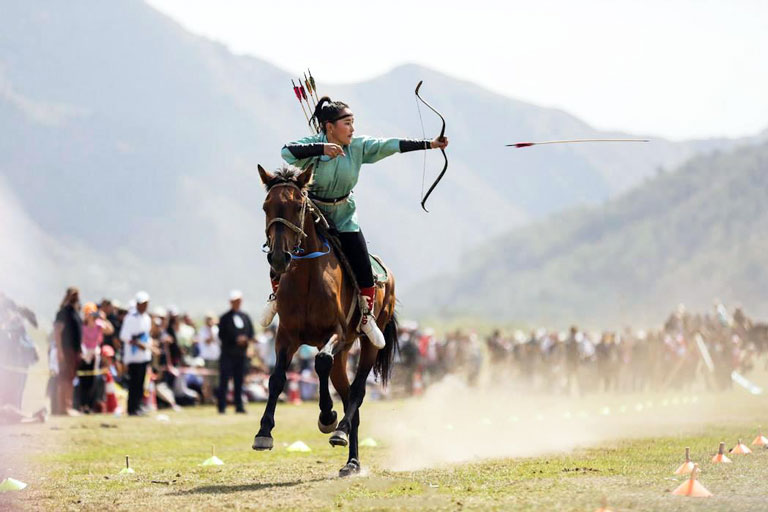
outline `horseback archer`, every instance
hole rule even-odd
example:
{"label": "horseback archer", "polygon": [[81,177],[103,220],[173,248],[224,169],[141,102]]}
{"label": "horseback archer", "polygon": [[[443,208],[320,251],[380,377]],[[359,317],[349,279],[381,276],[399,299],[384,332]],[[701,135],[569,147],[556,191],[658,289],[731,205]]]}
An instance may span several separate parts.
{"label": "horseback archer", "polygon": [[[375,162],[399,152],[447,147],[448,141],[443,136],[433,140],[381,139],[354,136],[354,117],[347,104],[322,97],[315,107],[313,117],[321,128],[319,133],[284,146],[282,154],[287,163],[304,168],[289,167],[272,173],[259,166],[260,177],[267,191],[264,203],[268,257],[273,290],[262,317],[262,324],[269,324],[276,313],[281,317],[276,336],[276,364],[269,381],[269,396],[253,446],[256,451],[273,448],[274,414],[278,398],[285,386],[287,369],[297,349],[304,343],[320,349],[315,359],[315,368],[319,379],[320,411],[318,426],[322,433],[332,433],[329,442],[334,446],[349,446],[348,461],[338,474],[346,476],[360,471],[358,444],[359,409],[364,399],[367,377],[372,369],[386,385],[397,348],[397,322],[395,316],[394,274],[383,266],[386,276],[374,278],[365,240],[358,224],[353,189],[357,182],[362,164]],[[360,338],[360,356],[354,380],[350,385],[346,368],[349,349]],[[329,388],[329,378],[344,404],[344,417],[338,422]]]}
{"label": "horseback archer", "polygon": [[[356,205],[353,189],[358,181],[362,165],[374,163],[394,154],[427,149],[444,149],[448,144],[448,137],[440,136],[432,140],[419,140],[392,138],[382,139],[363,136],[354,136],[354,114],[346,103],[332,100],[324,95],[317,104],[312,117],[320,127],[320,133],[284,145],[281,154],[284,160],[289,164],[303,168],[314,164],[314,176],[309,188],[309,197],[338,231],[344,254],[348,259],[360,288],[362,302],[367,308],[361,326],[362,331],[378,349],[384,346],[382,334],[372,320],[375,289],[366,241],[357,220]],[[271,323],[277,311],[276,294],[279,284],[279,275],[271,271],[272,291],[261,318],[261,324],[266,327]]]}

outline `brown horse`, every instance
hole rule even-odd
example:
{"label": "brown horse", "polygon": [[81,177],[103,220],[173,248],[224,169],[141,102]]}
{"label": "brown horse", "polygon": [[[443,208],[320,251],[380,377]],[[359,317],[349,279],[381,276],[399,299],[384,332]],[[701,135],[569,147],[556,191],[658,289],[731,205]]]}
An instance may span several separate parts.
{"label": "brown horse", "polygon": [[[386,385],[397,346],[397,326],[394,309],[395,305],[394,277],[389,271],[387,282],[377,288],[375,307],[377,322],[386,339],[386,346],[380,350],[357,331],[360,315],[357,305],[358,295],[353,282],[343,270],[339,260],[316,228],[316,222],[324,221],[309,199],[307,189],[313,173],[312,166],[303,171],[286,167],[272,174],[259,166],[259,173],[267,192],[263,207],[266,215],[266,232],[269,251],[267,258],[273,271],[281,277],[276,295],[279,324],[276,334],[276,364],[269,381],[269,398],[252,448],[256,450],[273,449],[274,408],[286,382],[286,371],[297,349],[304,343],[321,349],[314,361],[319,380],[320,410],[318,425],[322,433],[331,433],[330,444],[334,446],[349,446],[348,462],[340,471],[340,477],[360,472],[358,442],[359,410],[366,391],[366,381],[371,369]],[[359,336],[361,350],[357,371],[351,386],[347,374],[348,351]],[[328,385],[329,377],[343,401],[345,416],[338,423]]]}

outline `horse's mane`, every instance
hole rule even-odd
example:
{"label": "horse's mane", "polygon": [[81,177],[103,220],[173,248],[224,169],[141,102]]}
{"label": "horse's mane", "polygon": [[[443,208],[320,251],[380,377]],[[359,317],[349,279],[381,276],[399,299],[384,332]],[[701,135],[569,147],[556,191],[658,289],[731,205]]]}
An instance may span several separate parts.
{"label": "horse's mane", "polygon": [[[291,183],[300,188],[302,188],[299,184],[297,178],[303,171],[302,169],[289,165],[284,165],[273,173],[273,178],[265,185],[267,192],[273,187],[278,184]],[[309,187],[309,183],[304,188]]]}

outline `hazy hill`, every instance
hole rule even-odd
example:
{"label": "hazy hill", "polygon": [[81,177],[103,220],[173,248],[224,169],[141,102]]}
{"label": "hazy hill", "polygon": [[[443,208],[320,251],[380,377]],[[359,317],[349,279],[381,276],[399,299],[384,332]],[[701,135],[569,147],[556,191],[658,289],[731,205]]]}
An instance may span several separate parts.
{"label": "hazy hill", "polygon": [[[199,307],[234,285],[261,295],[266,292],[266,262],[258,249],[263,241],[262,191],[254,171],[256,163],[277,167],[281,145],[308,133],[285,72],[259,59],[231,55],[225,47],[188,33],[171,20],[137,0],[90,0],[17,2],[0,0],[0,169],[6,189],[34,230],[77,260],[90,262],[91,272],[57,262],[58,281],[80,283],[94,293],[123,294],[140,286],[154,291],[163,300]],[[321,92],[346,99],[357,113],[358,132],[381,136],[422,136],[412,91],[418,80],[425,79],[423,94],[445,114],[451,139],[449,172],[430,200],[431,216],[419,210],[422,154],[400,155],[368,168],[357,190],[364,229],[374,251],[383,255],[404,284],[454,266],[461,250],[493,235],[565,207],[602,201],[664,167],[675,165],[696,152],[733,145],[731,140],[673,143],[656,139],[652,145],[550,147],[544,151],[507,149],[503,144],[520,139],[624,135],[598,132],[567,113],[526,104],[417,66],[403,66],[371,81],[352,85],[330,85],[318,76]],[[427,160],[427,186],[441,167],[440,154],[432,151]],[[437,134],[436,116],[424,111],[427,135]],[[12,289],[25,288],[6,276],[0,286]]]}
{"label": "hazy hill", "polygon": [[413,310],[447,317],[459,313],[502,320],[564,325],[571,321],[587,322],[591,325],[652,322],[657,323],[681,301],[698,310],[708,310],[716,297],[731,305],[742,303],[748,312],[763,316],[768,306],[768,143],[692,159],[673,173],[664,173],[603,206],[567,211],[525,228],[506,233],[464,255],[459,273],[418,287],[411,297]]}

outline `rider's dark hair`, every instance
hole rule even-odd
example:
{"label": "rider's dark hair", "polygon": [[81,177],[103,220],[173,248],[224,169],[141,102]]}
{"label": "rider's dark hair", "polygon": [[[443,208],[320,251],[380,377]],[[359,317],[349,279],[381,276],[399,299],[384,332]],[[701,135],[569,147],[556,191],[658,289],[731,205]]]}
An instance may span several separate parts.
{"label": "rider's dark hair", "polygon": [[350,108],[346,103],[339,101],[333,101],[327,96],[321,97],[314,110],[313,118],[317,120],[323,132],[325,132],[326,128],[325,124],[329,122],[333,123],[351,114],[344,114],[344,109]]}

